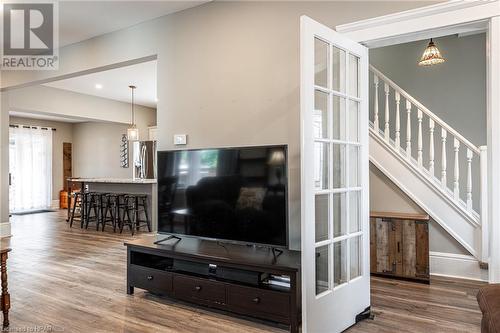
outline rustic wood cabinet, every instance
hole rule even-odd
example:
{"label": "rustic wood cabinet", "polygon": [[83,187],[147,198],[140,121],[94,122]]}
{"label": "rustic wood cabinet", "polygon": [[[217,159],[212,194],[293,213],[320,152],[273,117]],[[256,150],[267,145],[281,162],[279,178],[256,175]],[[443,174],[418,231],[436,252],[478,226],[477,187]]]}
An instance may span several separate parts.
{"label": "rustic wood cabinet", "polygon": [[371,273],[375,275],[380,275],[411,279],[429,283],[429,245],[428,228],[429,216],[424,214],[410,214],[379,212],[371,212],[370,221],[370,233]]}

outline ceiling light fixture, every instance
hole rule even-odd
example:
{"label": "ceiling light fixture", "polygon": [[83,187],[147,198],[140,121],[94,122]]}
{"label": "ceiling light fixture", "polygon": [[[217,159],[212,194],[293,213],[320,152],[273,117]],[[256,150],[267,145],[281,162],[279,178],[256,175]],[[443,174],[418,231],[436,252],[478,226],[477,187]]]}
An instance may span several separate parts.
{"label": "ceiling light fixture", "polygon": [[95,88],[98,89],[102,89],[103,87],[103,85],[101,84],[95,84]]}
{"label": "ceiling light fixture", "polygon": [[127,129],[127,139],[130,141],[138,141],[139,139],[139,131],[135,123],[135,119],[134,100],[134,91],[137,87],[133,85],[128,86],[131,90],[131,119],[131,127]]}
{"label": "ceiling light fixture", "polygon": [[445,62],[445,60],[442,56],[439,50],[431,38],[430,41],[423,54],[420,61],[418,63],[419,66],[430,66],[438,64]]}

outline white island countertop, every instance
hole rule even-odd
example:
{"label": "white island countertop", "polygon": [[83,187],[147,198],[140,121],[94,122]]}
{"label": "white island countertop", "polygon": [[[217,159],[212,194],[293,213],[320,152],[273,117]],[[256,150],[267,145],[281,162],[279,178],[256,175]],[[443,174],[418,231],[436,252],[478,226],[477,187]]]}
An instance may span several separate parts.
{"label": "white island countertop", "polygon": [[154,179],[142,179],[122,178],[69,178],[68,181],[76,182],[97,183],[104,183],[125,184],[156,184],[158,180]]}

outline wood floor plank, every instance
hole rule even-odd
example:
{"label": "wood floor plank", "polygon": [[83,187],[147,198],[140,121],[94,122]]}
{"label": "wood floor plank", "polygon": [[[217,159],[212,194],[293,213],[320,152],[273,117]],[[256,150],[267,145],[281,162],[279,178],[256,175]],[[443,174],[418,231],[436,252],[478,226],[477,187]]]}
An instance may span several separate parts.
{"label": "wood floor plank", "polygon": [[[70,229],[64,218],[64,211],[12,217],[13,236],[10,242],[13,249],[9,258],[9,288],[11,295],[11,329],[32,328],[36,326],[50,326],[62,329],[66,332],[85,333],[94,332],[145,333],[170,332],[193,333],[245,332],[256,333],[270,332],[281,333],[285,332],[282,326],[270,326],[265,323],[228,315],[222,312],[209,310],[161,297],[139,290],[132,296],[126,294],[126,251],[123,242],[135,238],[127,234],[115,234],[110,230],[98,233],[95,229],[83,230],[77,227]],[[375,319],[361,322],[347,331],[356,333],[433,332],[479,332],[481,315],[475,297],[478,289],[483,283],[446,278],[432,278],[430,285],[380,278],[372,278],[372,307]]]}

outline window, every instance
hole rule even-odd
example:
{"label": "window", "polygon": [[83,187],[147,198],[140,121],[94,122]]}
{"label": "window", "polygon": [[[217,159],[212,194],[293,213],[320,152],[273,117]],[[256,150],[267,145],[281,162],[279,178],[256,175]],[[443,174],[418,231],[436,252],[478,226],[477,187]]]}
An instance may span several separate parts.
{"label": "window", "polygon": [[52,197],[52,130],[32,127],[19,126],[17,127],[11,127],[9,133],[9,169],[11,176],[11,185],[9,189],[9,208],[11,212],[22,212],[50,208]]}

